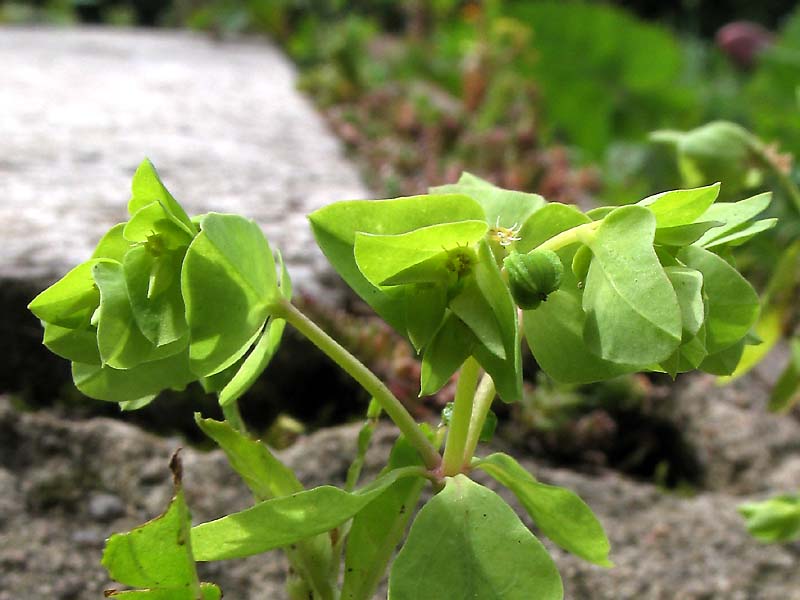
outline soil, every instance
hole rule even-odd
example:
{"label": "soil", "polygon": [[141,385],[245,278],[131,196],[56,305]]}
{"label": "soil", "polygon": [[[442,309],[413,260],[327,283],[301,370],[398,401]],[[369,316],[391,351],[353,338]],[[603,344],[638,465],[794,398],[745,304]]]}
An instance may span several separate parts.
{"label": "soil", "polygon": [[[703,467],[702,486],[677,493],[603,469],[577,470],[554,467],[543,457],[522,456],[521,463],[542,481],[569,487],[581,495],[601,519],[612,542],[613,570],[591,566],[549,544],[564,579],[567,599],[590,600],[666,599],[800,600],[800,543],[764,546],[748,536],[735,509],[740,502],[796,489],[800,462],[800,421],[794,416],[774,417],[764,412],[766,386],[755,375],[727,388],[718,388],[709,377],[690,377],[665,401],[664,413],[683,423],[687,441]],[[0,600],[47,597],[64,600],[97,598],[112,585],[99,563],[104,540],[113,532],[126,530],[160,513],[170,500],[171,480],[167,465],[172,452],[187,442],[179,438],[156,437],[134,426],[107,418],[71,419],[47,411],[23,412],[14,409],[9,397],[1,397],[0,410]],[[189,447],[183,449],[185,491],[197,523],[246,507],[251,502],[248,492],[226,463],[220,451],[206,452]],[[308,486],[342,482],[355,447],[358,423],[318,430],[278,454]],[[201,565],[202,578],[219,584],[229,599],[283,598],[285,562],[277,552],[249,559]],[[397,431],[389,424],[381,424],[370,451],[364,477],[373,477],[383,464]],[[498,439],[491,449],[507,450],[519,457],[520,452]]]}

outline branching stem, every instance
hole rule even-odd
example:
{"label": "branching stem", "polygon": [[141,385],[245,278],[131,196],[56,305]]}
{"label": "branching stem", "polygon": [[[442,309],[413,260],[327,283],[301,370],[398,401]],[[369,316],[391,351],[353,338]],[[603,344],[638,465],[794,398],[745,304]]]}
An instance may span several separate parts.
{"label": "branching stem", "polygon": [[412,445],[418,450],[426,467],[432,470],[438,468],[441,463],[441,456],[418,426],[415,420],[402,404],[378,377],[354,356],[288,301],[280,299],[271,308],[274,315],[285,320],[294,327],[358,382],[381,406]]}
{"label": "branching stem", "polygon": [[473,402],[480,371],[479,363],[470,355],[463,364],[458,379],[453,410],[450,420],[442,466],[443,474],[447,476],[454,476],[461,472],[464,464],[463,457],[473,410]]}
{"label": "branching stem", "polygon": [[602,220],[582,224],[561,232],[540,244],[536,249],[545,249],[555,251],[574,243],[581,242],[586,236],[590,236],[601,224]]}

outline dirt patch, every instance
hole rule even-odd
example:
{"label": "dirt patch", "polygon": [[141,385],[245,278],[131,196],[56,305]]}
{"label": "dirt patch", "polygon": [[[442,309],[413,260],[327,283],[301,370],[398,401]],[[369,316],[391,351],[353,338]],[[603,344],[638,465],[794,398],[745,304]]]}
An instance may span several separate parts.
{"label": "dirt patch", "polygon": [[[7,398],[0,398],[0,564],[4,576],[0,600],[47,596],[64,600],[100,598],[103,589],[111,585],[98,562],[106,536],[136,525],[163,511],[172,490],[167,465],[171,452],[185,442],[176,438],[158,438],[127,424],[100,418],[70,421],[42,412],[32,414],[15,412]],[[550,467],[529,458],[521,462],[542,481],[572,487],[594,508],[612,540],[615,569],[606,570],[588,565],[554,548],[554,555],[565,580],[567,598],[608,600],[659,599],[792,600],[800,598],[800,545],[764,546],[749,538],[735,509],[744,498],[724,488],[686,498],[602,469],[590,474]],[[205,453],[188,448],[183,451],[186,493],[196,521],[203,521],[249,505],[249,495],[217,451]],[[307,485],[342,482],[354,449],[358,425],[325,429],[301,439],[281,455]],[[202,566],[203,577],[221,585],[230,599],[285,598],[282,588],[285,563],[276,552],[261,557]],[[367,477],[373,476],[383,463],[396,431],[388,425],[380,427],[367,464]],[[781,490],[765,482],[757,496]],[[764,482],[770,481],[769,472],[762,472]]]}

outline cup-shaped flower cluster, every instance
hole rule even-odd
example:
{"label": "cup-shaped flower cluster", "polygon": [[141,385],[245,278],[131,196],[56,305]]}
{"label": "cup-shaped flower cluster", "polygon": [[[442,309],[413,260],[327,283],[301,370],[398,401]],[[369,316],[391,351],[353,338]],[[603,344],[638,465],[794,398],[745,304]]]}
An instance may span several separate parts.
{"label": "cup-shaped flower cluster", "polygon": [[408,338],[422,356],[421,394],[430,394],[441,388],[467,357],[473,356],[495,380],[500,397],[513,402],[521,393],[520,337],[523,333],[540,367],[557,381],[591,382],[637,371],[661,371],[673,375],[696,368],[720,375],[733,372],[748,345],[758,341],[750,332],[759,314],[759,301],[753,288],[736,270],[729,250],[775,224],[775,219],[751,220],[769,205],[768,193],[734,203],[716,203],[720,185],[661,193],[630,206],[598,208],[584,213],[574,206],[548,202],[536,195],[501,189],[466,173],[456,184],[435,188],[427,195],[378,201],[350,201],[335,203],[312,214],[310,219],[320,247],[350,286],[385,319]]}
{"label": "cup-shaped flower cluster", "polygon": [[111,228],[98,244],[91,258],[78,266],[30,302],[29,308],[44,324],[44,343],[51,351],[72,361],[74,384],[89,397],[122,403],[123,408],[134,409],[149,403],[161,390],[184,387],[197,379],[228,401],[238,396],[266,366],[280,340],[284,322],[270,318],[270,307],[278,297],[291,295],[289,279],[281,264],[279,276],[271,250],[256,223],[238,216],[210,213],[192,220],[164,186],[151,163],[145,159],[134,176],[128,208],[130,219]]}

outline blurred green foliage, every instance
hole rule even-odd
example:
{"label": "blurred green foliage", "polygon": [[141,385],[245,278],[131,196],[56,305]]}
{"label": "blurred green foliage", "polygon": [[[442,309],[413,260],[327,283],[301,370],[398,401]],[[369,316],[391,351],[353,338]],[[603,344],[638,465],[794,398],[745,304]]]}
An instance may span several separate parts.
{"label": "blurred green foliage", "polygon": [[[644,15],[659,15],[686,27],[681,33],[639,18],[627,9],[604,3],[506,0],[405,0],[393,3],[387,0],[182,0],[176,3],[175,20],[219,33],[264,32],[280,42],[301,68],[301,85],[324,109],[334,128],[367,164],[372,184],[390,193],[413,193],[449,179],[466,168],[505,186],[536,191],[556,200],[577,201],[600,195],[608,202],[623,203],[641,196],[645,189],[674,187],[683,175],[666,149],[648,142],[648,133],[656,129],[690,129],[717,118],[738,122],[769,143],[780,138],[786,151],[800,151],[800,123],[792,109],[797,106],[800,75],[800,9],[788,16],[782,31],[768,50],[753,58],[755,66],[748,70],[708,39],[699,38],[685,19],[704,16],[713,8],[710,3],[694,3],[678,14],[640,2],[619,2]],[[785,5],[769,5],[751,16],[769,24],[777,21]],[[604,184],[601,192],[597,172],[583,167],[599,164]]]}

